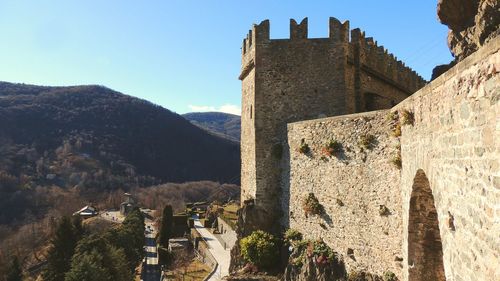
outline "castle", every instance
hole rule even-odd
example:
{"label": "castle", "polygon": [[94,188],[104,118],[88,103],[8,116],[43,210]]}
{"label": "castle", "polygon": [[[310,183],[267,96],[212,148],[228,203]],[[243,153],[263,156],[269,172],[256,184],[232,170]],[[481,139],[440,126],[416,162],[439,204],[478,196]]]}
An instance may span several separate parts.
{"label": "castle", "polygon": [[[299,24],[292,19],[290,23],[290,39],[270,39],[269,20],[255,25],[243,41],[241,79],[242,81],[241,202],[253,201],[256,207],[264,213],[259,228],[274,232],[278,229],[295,228],[311,239],[322,239],[341,254],[349,270],[363,270],[379,274],[390,270],[401,280],[500,280],[500,144],[500,131],[498,121],[500,114],[500,39],[496,38],[429,84],[358,29],[350,30],[349,24],[330,17],[328,38],[308,38],[307,17]],[[311,192],[325,208],[322,215],[307,216],[303,209],[303,201]],[[333,141],[340,146],[333,154],[324,152]]]}

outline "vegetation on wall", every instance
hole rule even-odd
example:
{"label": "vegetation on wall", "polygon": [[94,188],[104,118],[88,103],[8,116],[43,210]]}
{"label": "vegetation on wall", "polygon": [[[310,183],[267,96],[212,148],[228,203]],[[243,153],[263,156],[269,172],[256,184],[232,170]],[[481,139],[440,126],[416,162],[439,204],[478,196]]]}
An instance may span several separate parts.
{"label": "vegetation on wall", "polygon": [[403,168],[402,167],[401,149],[401,147],[402,146],[398,145],[396,152],[393,156],[391,160],[391,163],[399,169]]}
{"label": "vegetation on wall", "polygon": [[251,263],[259,268],[265,269],[269,269],[273,267],[276,263],[278,261],[279,255],[278,241],[274,236],[264,231],[259,230],[253,232],[248,236],[243,238],[240,240],[241,254],[245,261]]}
{"label": "vegetation on wall", "polygon": [[325,145],[322,149],[322,153],[325,155],[330,157],[336,155],[342,151],[342,144],[336,140],[331,140],[330,142]]}
{"label": "vegetation on wall", "polygon": [[303,154],[308,154],[310,152],[310,148],[308,144],[306,143],[304,139],[302,139],[301,142],[300,147],[299,145],[298,151]]}
{"label": "vegetation on wall", "polygon": [[406,109],[401,112],[401,123],[404,125],[413,125],[414,123],[414,113]]}
{"label": "vegetation on wall", "polygon": [[382,216],[386,216],[390,215],[390,210],[384,205],[379,205],[379,215]]}
{"label": "vegetation on wall", "polygon": [[366,149],[370,149],[372,148],[374,144],[376,139],[374,135],[370,134],[364,134],[359,137],[359,144],[362,148]]}
{"label": "vegetation on wall", "polygon": [[333,251],[323,240],[301,240],[292,240],[293,253],[290,258],[289,263],[294,266],[301,267],[310,259],[316,264],[323,266],[330,264],[341,264],[338,254]]}
{"label": "vegetation on wall", "polygon": [[293,243],[295,241],[299,241],[303,239],[303,234],[298,231],[294,229],[287,229],[285,233],[284,234],[284,241],[289,244]]}
{"label": "vegetation on wall", "polygon": [[389,271],[386,271],[383,276],[362,271],[352,271],[348,274],[347,281],[398,281],[398,280],[395,274]]}
{"label": "vegetation on wall", "polygon": [[317,198],[314,194],[315,193],[309,193],[305,199],[304,200],[302,205],[306,216],[311,215],[319,215],[324,213],[324,209],[323,205],[320,204],[318,199]]}
{"label": "vegetation on wall", "polygon": [[400,137],[401,135],[401,124],[398,111],[392,111],[387,114],[386,119],[388,120],[391,131],[392,136],[395,137]]}

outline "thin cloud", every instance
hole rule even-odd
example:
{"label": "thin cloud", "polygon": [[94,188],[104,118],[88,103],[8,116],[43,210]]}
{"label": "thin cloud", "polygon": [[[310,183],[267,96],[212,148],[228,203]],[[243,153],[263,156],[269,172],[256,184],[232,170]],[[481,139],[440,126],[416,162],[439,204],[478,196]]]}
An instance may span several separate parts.
{"label": "thin cloud", "polygon": [[188,105],[188,106],[192,112],[220,112],[232,114],[237,115],[241,115],[241,109],[239,106],[230,104],[224,104],[224,105],[217,107],[213,106],[201,105],[202,106],[196,105]]}

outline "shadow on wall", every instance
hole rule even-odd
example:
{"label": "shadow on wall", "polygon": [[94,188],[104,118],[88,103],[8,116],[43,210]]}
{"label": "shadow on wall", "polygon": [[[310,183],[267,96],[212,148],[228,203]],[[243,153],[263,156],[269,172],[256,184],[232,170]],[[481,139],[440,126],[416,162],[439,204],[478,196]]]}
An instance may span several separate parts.
{"label": "shadow on wall", "polygon": [[435,206],[434,199],[427,176],[423,170],[419,169],[413,181],[412,192],[410,200],[408,234],[408,255],[409,281],[446,281],[444,270],[442,246],[437,213]]}

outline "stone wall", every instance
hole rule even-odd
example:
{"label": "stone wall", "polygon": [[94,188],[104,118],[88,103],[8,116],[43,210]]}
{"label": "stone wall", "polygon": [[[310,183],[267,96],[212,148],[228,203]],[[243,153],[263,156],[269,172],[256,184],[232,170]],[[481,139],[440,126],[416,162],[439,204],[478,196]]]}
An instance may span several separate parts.
{"label": "stone wall", "polygon": [[[397,152],[397,139],[392,137],[385,118],[387,111],[379,111],[370,113],[350,115],[288,124],[288,136],[290,159],[290,201],[285,203],[290,205],[289,216],[290,227],[298,230],[304,234],[305,238],[316,239],[323,239],[336,251],[342,254],[348,270],[361,270],[381,274],[388,270],[402,277],[402,209],[400,191],[400,170],[389,161]],[[324,215],[307,217],[303,209],[304,198],[312,191],[326,210]],[[332,139],[342,144],[342,150],[335,156],[326,156],[321,152]],[[303,139],[311,149],[311,154],[302,154],[298,150]],[[371,135],[375,138],[366,146],[360,144],[362,138]]]}
{"label": "stone wall", "polygon": [[[500,280],[500,101],[500,38],[497,38],[438,78],[396,107],[395,110],[407,109],[415,113],[415,125],[403,127],[401,141],[403,166],[401,179],[403,211],[403,251],[405,256],[415,256],[410,246],[414,243],[411,233],[414,227],[411,223],[412,216],[415,212],[411,200],[418,191],[416,184],[420,172],[427,177],[432,193],[437,214],[446,280]],[[410,264],[409,280],[419,280],[418,263],[414,260],[409,260],[405,265]],[[425,271],[433,270],[427,267]]]}
{"label": "stone wall", "polygon": [[237,240],[237,236],[235,230],[233,230],[229,224],[219,217],[217,217],[217,221],[218,225],[217,229],[219,234],[218,235],[225,249],[227,248],[230,249],[234,246]]}
{"label": "stone wall", "polygon": [[[392,109],[388,110],[292,123],[288,125],[288,156],[289,170],[284,172],[283,180],[289,179],[284,191],[289,194],[282,207],[289,216],[289,226],[303,232],[306,238],[322,238],[334,249],[343,254],[348,270],[364,270],[380,274],[387,270],[393,271],[401,280],[458,280],[462,281],[489,280],[500,280],[500,74],[500,38],[496,38],[434,81]],[[306,217],[302,204],[309,192],[314,193],[326,210],[324,215]],[[336,157],[322,157],[321,150],[332,138],[343,144],[343,152]],[[402,129],[401,137],[394,137],[387,116],[397,112]],[[359,137],[371,133],[376,141],[372,149],[361,149],[358,143]],[[313,151],[308,155],[296,151],[303,139]],[[401,150],[402,169],[398,169],[390,162]],[[403,113],[414,117],[403,123]]]}
{"label": "stone wall", "polygon": [[241,139],[242,165],[242,189],[241,202],[254,198],[256,206],[267,212],[269,220],[273,221],[281,216],[278,202],[283,198],[283,174],[288,172],[288,164],[282,159],[287,136],[287,123],[364,111],[371,109],[382,109],[391,107],[425,84],[424,80],[381,47],[366,39],[359,29],[351,30],[347,21],[343,23],[334,18],[329,19],[329,36],[325,38],[308,38],[307,18],[300,22],[290,20],[290,39],[271,39],[269,20],[253,26],[243,43],[242,52],[242,65],[240,77],[242,81],[242,135]]}

